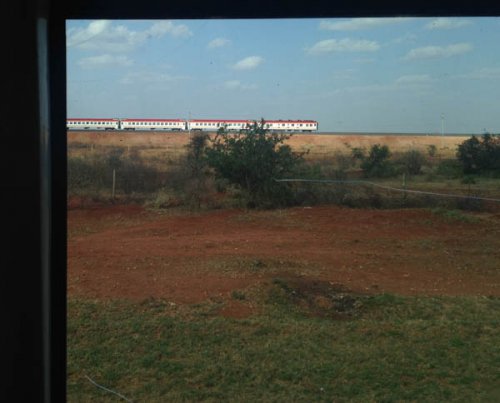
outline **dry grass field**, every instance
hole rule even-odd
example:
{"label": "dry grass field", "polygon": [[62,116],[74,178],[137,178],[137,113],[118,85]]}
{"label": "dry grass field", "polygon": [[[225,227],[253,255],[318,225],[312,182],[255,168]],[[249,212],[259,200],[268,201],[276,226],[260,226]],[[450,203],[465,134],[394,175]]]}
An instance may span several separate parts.
{"label": "dry grass field", "polygon": [[[434,145],[438,155],[445,158],[454,156],[457,146],[468,137],[460,136],[391,135],[384,135],[370,134],[364,135],[348,134],[344,135],[340,134],[331,135],[325,134],[294,134],[287,142],[294,150],[302,152],[308,151],[308,158],[319,158],[338,152],[350,153],[349,147],[358,147],[368,149],[375,144],[387,145],[395,153],[407,151],[413,149],[425,152],[429,146]],[[68,144],[70,148],[75,145],[86,146],[119,146],[139,149],[142,157],[151,157],[159,154],[172,156],[184,154],[184,146],[188,143],[189,135],[185,133],[157,132],[153,133],[135,132],[124,132],[70,131],[68,135]]]}

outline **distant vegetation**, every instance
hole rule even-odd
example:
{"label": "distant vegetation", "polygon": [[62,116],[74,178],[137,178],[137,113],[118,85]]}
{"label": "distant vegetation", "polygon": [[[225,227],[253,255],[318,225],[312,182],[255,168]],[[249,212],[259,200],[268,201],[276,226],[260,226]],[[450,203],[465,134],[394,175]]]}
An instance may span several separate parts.
{"label": "distant vegetation", "polygon": [[473,136],[458,146],[457,158],[462,165],[464,174],[473,174],[492,175],[496,177],[500,177],[500,137],[487,133],[480,138]]}
{"label": "distant vegetation", "polygon": [[[443,158],[435,144],[422,151],[410,148],[406,151],[393,151],[385,144],[374,144],[368,149],[351,146],[345,142],[345,152],[337,151],[318,157],[304,159],[304,153],[294,152],[286,143],[292,135],[267,133],[261,122],[256,122],[248,133],[231,134],[221,130],[214,138],[202,133],[192,135],[183,155],[175,160],[171,158],[155,159],[139,152],[137,147],[99,147],[90,149],[79,146],[77,155],[68,158],[68,195],[96,201],[139,202],[153,208],[166,208],[181,206],[198,209],[234,206],[241,207],[272,208],[298,205],[339,204],[354,207],[398,208],[403,207],[418,207],[482,208],[481,203],[455,198],[443,199],[384,191],[358,182],[365,179],[398,188],[405,187],[467,195],[500,197],[494,178],[500,178],[500,138],[495,135],[472,136],[458,145],[455,158]],[[275,182],[284,178],[298,178],[314,180],[308,183]],[[335,184],[318,183],[317,180],[336,180]]]}

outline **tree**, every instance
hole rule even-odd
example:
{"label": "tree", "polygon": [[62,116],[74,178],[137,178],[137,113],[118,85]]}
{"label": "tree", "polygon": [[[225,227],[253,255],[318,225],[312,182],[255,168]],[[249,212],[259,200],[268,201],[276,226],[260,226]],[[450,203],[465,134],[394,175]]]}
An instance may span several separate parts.
{"label": "tree", "polygon": [[299,165],[303,160],[303,154],[295,153],[284,142],[289,139],[291,135],[280,133],[269,133],[265,126],[263,118],[260,122],[254,122],[243,132],[236,134],[229,134],[225,128],[221,128],[211,141],[211,145],[206,151],[208,165],[213,168],[217,177],[223,178],[243,191],[246,196],[249,207],[275,207],[291,204],[292,194],[289,184],[275,181],[277,179],[282,179],[294,173]]}
{"label": "tree", "polygon": [[461,162],[463,169],[464,174],[478,173],[480,170],[480,164],[481,144],[476,136],[472,136],[471,138],[465,141],[458,146],[457,155],[458,160]]}
{"label": "tree", "polygon": [[486,133],[479,140],[477,136],[473,136],[458,146],[457,154],[457,158],[462,165],[464,174],[476,174],[490,172],[500,172],[500,137]]}

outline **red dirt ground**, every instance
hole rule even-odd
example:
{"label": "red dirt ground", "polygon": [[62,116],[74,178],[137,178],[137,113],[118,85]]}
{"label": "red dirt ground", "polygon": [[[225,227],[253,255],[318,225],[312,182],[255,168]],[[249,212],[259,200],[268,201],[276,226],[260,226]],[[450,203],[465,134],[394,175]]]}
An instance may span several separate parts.
{"label": "red dirt ground", "polygon": [[405,295],[500,295],[500,215],[474,215],[474,222],[458,219],[451,221],[428,210],[363,210],[330,206],[270,211],[217,210],[192,214],[179,211],[160,213],[148,211],[138,206],[96,206],[84,209],[72,208],[70,203],[68,218],[68,295],[98,299],[121,298],[140,300],[152,297],[165,299],[177,304],[195,303],[216,299],[227,301],[221,313],[230,316],[245,316],[253,308],[231,296],[234,291],[247,291],[269,282],[274,278],[298,277],[340,284],[354,291],[373,293],[389,292]]}

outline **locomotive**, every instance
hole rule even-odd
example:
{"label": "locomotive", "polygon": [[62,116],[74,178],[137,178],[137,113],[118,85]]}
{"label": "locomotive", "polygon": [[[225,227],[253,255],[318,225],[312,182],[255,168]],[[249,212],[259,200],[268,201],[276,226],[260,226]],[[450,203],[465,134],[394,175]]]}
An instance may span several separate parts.
{"label": "locomotive", "polygon": [[[255,121],[249,120],[219,119],[146,119],[122,118],[67,118],[67,130],[141,130],[164,131],[216,131],[223,126],[230,131],[244,131]],[[303,132],[313,132],[318,130],[318,122],[313,120],[264,120],[264,128],[272,131]]]}

